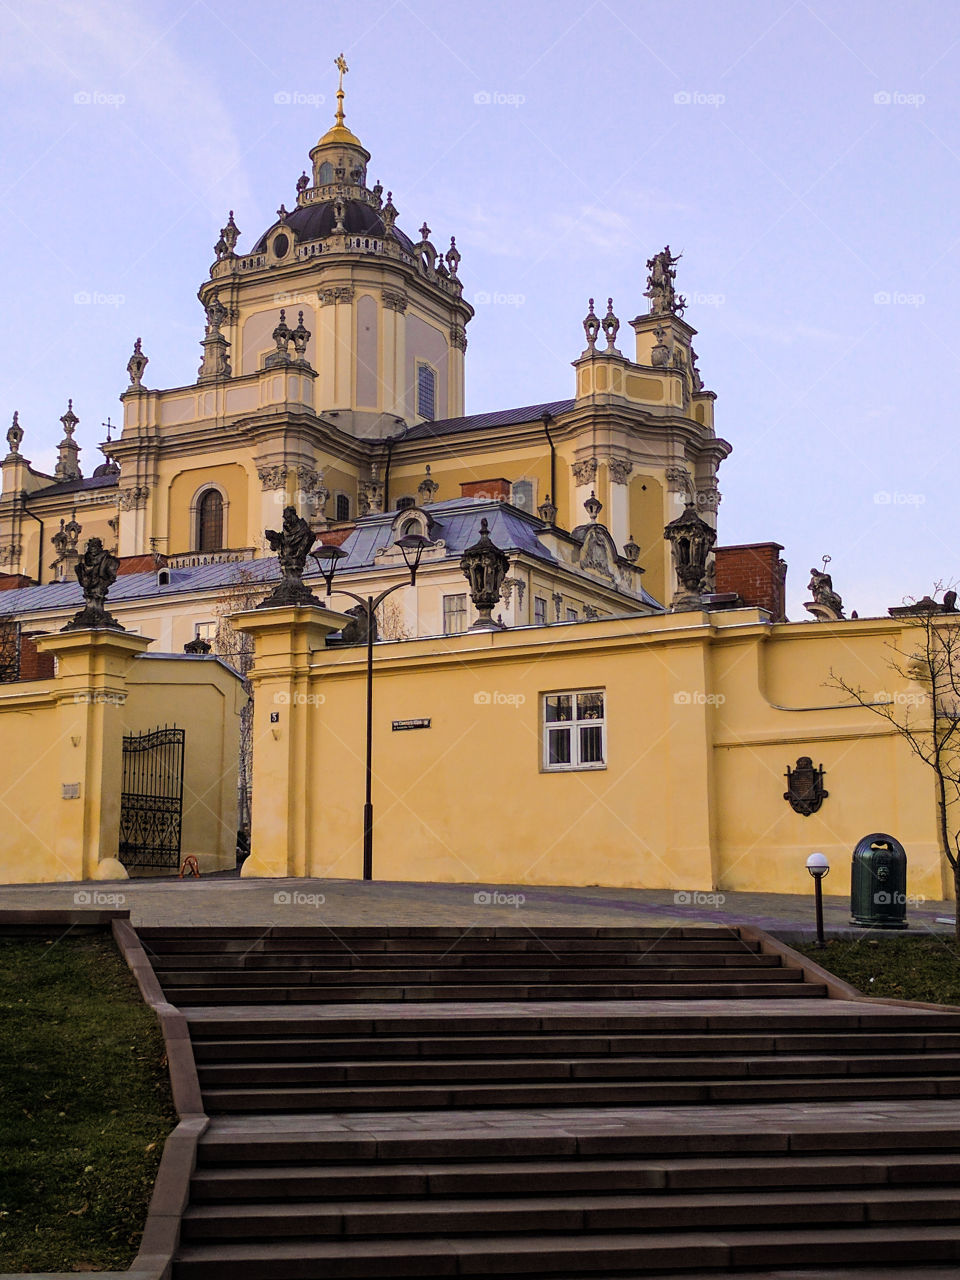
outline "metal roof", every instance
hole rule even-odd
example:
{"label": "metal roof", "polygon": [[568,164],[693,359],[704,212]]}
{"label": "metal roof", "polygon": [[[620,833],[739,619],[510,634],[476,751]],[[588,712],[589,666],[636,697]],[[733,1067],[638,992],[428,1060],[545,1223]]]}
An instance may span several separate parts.
{"label": "metal roof", "polygon": [[424,422],[410,428],[396,439],[400,442],[454,434],[511,425],[519,425],[541,419],[544,413],[556,416],[572,409],[576,402],[572,399],[568,399],[515,408],[453,418]]}

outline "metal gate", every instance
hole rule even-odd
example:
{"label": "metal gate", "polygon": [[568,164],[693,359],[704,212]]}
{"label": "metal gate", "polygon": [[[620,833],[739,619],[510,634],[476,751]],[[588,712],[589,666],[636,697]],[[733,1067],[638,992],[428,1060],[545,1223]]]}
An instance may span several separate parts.
{"label": "metal gate", "polygon": [[127,869],[154,869],[164,871],[176,871],[180,864],[185,730],[166,726],[152,731],[123,736],[123,773],[120,822],[119,859]]}

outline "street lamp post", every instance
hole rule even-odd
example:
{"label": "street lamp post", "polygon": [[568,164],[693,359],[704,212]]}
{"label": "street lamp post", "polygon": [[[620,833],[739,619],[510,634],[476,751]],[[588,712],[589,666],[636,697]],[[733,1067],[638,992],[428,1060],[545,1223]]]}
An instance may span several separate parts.
{"label": "street lamp post", "polygon": [[815,882],[817,946],[821,948],[825,947],[823,917],[822,884],[823,879],[829,872],[829,864],[825,855],[821,852],[813,852],[807,860],[806,867]]}
{"label": "street lamp post", "polygon": [[[366,732],[365,755],[365,797],[363,811],[363,879],[371,881],[373,876],[372,739],[373,649],[376,610],[389,595],[408,584],[401,582],[387,588],[376,596],[362,596],[342,588],[337,588],[337,593],[349,596],[363,609],[366,623]],[[399,547],[410,572],[410,586],[415,585],[417,572],[424,549],[430,541],[421,535],[409,534],[398,539],[395,545]],[[318,552],[313,553],[325,581],[327,597],[333,593],[333,580],[337,563],[348,554],[336,546],[322,546]]]}

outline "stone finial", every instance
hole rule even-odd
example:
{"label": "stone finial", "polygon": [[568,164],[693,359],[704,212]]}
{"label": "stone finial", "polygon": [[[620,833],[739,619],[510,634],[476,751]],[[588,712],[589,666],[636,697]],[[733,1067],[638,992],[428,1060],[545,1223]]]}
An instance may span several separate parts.
{"label": "stone finial", "polygon": [[8,444],[10,452],[8,457],[15,458],[20,456],[19,451],[24,435],[23,429],[19,426],[18,411],[14,410],[11,425],[6,434]]}
{"label": "stone finial", "polygon": [[595,523],[604,505],[596,498],[595,491],[591,490],[590,497],[586,499],[583,505],[591,521]]}
{"label": "stone finial", "polygon": [[285,222],[288,215],[288,213],[283,202],[281,205],[277,211],[278,218],[281,223]]}
{"label": "stone finial", "polygon": [[630,533],[628,542],[624,545],[623,549],[624,557],[632,564],[636,564],[639,557],[640,549],[639,545],[635,542]]}
{"label": "stone finial", "polygon": [[79,419],[74,413],[72,409],[72,397],[68,401],[68,408],[65,414],[61,416],[60,420],[64,427],[65,437],[71,440]]}
{"label": "stone finial", "polygon": [[606,339],[608,352],[616,352],[615,342],[620,326],[620,322],[613,311],[613,302],[612,297],[608,299],[608,305],[606,314],[602,322],[602,326]]}
{"label": "stone finial", "polygon": [[277,365],[290,363],[289,346],[292,339],[292,332],[286,323],[285,309],[281,308],[279,316],[279,321],[271,335],[276,345],[276,350],[267,357],[264,365],[268,368]]}
{"label": "stone finial", "polygon": [[665,527],[664,537],[672,546],[675,572],[679,584],[671,606],[674,611],[700,608],[707,566],[707,558],[716,540],[716,530],[702,520],[696,511],[692,500],[688,499],[683,513]]}
{"label": "stone finial", "polygon": [[374,198],[377,210],[379,210],[382,206],[383,185],[378,180],[372,188],[372,194]]}
{"label": "stone finial", "polygon": [[419,230],[421,241],[426,242],[430,240],[431,230],[424,220],[424,222]]}
{"label": "stone finial", "polygon": [[127,365],[127,371],[130,378],[130,388],[140,388],[142,384],[142,379],[146,366],[149,362],[149,358],[142,352],[141,339],[139,336],[135,341],[133,351]]}
{"label": "stone finial", "polygon": [[418,486],[418,494],[421,505],[433,502],[434,496],[439,490],[439,484],[431,478],[431,465],[426,463],[425,473],[425,477]]}
{"label": "stone finial", "polygon": [[234,251],[240,232],[234,220],[234,212],[230,209],[227,225],[220,230],[220,238],[215,247],[218,260],[235,256]]}
{"label": "stone finial", "polygon": [[58,447],[58,459],[54,474],[59,481],[69,481],[81,478],[81,472],[78,460],[79,447],[73,438],[73,434],[80,419],[72,411],[72,399],[69,399],[67,412],[61,416],[60,420],[64,428],[64,436]]}
{"label": "stone finial", "polygon": [[590,297],[589,302],[588,314],[583,321],[583,326],[587,341],[587,350],[591,353],[595,352],[596,342],[600,327],[600,322],[594,311],[594,299]]}
{"label": "stone finial", "polygon": [[449,269],[450,275],[456,277],[458,274],[458,269],[461,259],[461,255],[456,246],[455,236],[451,236],[450,247],[445,256],[445,260]]}
{"label": "stone finial", "polygon": [[81,629],[101,629],[108,628],[123,631],[122,625],[105,610],[105,601],[109,590],[115,581],[119,570],[119,560],[106,551],[100,538],[92,537],[74,568],[83,593],[84,607],[60,630],[65,631]]}
{"label": "stone finial", "polygon": [[311,331],[307,330],[303,322],[303,310],[298,312],[298,326],[290,333],[290,337],[293,343],[296,356],[301,360],[305,359],[305,353],[307,344],[311,336]]}
{"label": "stone finial", "polygon": [[296,185],[296,190],[299,197],[309,186],[310,180],[305,170],[304,170],[298,179]]}
{"label": "stone finial", "polygon": [[539,505],[538,512],[541,520],[546,524],[552,526],[555,524],[557,513],[557,507],[551,500],[550,495],[546,493],[544,502]]}

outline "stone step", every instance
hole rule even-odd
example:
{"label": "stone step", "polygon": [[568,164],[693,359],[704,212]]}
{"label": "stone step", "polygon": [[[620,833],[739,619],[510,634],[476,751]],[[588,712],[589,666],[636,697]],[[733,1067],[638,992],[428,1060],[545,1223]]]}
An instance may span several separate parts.
{"label": "stone step", "polygon": [[855,1266],[954,1262],[960,1260],[960,1226],[938,1224],[934,1226],[823,1227],[799,1230],[662,1233],[603,1233],[563,1236],[546,1234],[498,1237],[401,1238],[372,1240],[296,1241],[183,1246],[174,1267],[174,1280],[311,1280],[315,1277],[338,1278],[463,1275],[468,1276],[595,1276],[599,1273],[627,1275],[660,1269],[796,1266],[800,1257],[804,1266],[851,1264]]}
{"label": "stone step", "polygon": [[143,939],[144,947],[151,956],[173,957],[183,955],[210,957],[237,955],[310,955],[322,960],[329,957],[379,957],[383,960],[397,953],[421,957],[474,956],[480,959],[516,956],[520,960],[547,959],[556,954],[603,958],[665,954],[676,955],[722,955],[761,956],[760,943],[729,933],[722,937],[684,937],[659,934],[653,937],[605,938],[542,938],[535,933],[517,938],[476,938],[472,931],[460,930],[458,937],[428,938],[344,937],[340,930],[320,937],[277,937],[261,933],[254,937],[156,937]]}
{"label": "stone step", "polygon": [[803,972],[799,968],[732,965],[710,966],[696,969],[655,967],[629,969],[625,967],[583,971],[579,967],[543,969],[532,973],[528,968],[491,970],[485,967],[440,969],[418,968],[374,969],[352,968],[266,968],[180,969],[154,968],[161,984],[170,990],[200,986],[274,986],[293,987],[314,985],[359,987],[393,985],[407,987],[425,984],[516,984],[526,987],[533,983],[577,985],[585,990],[611,983],[642,986],[661,984],[687,989],[734,983],[803,983]]}
{"label": "stone step", "polygon": [[357,1010],[339,1003],[327,1007],[281,1003],[270,1006],[213,1005],[192,1007],[185,1013],[193,1036],[307,1036],[311,1035],[446,1036],[455,1027],[456,1033],[499,1037],[511,1034],[665,1035],[670,1034],[824,1034],[837,1030],[853,1035],[863,1033],[960,1031],[960,1011],[904,1010],[805,998],[808,988],[805,984],[782,1004],[757,999],[755,993],[736,1001],[674,999],[661,1003],[610,1001],[544,1001],[517,1003],[367,1001]]}
{"label": "stone step", "polygon": [[960,1181],[960,1153],[923,1153],[868,1155],[859,1153],[833,1156],[723,1156],[636,1160],[558,1159],[449,1163],[305,1164],[202,1167],[192,1176],[191,1202],[330,1200],[365,1197],[383,1198],[526,1194],[534,1187],[538,1194],[697,1190],[779,1188],[887,1186],[897,1188],[930,1183],[953,1184],[953,1196]]}
{"label": "stone step", "polygon": [[504,1197],[336,1201],[296,1203],[210,1204],[188,1208],[182,1221],[184,1241],[213,1240],[410,1236],[538,1232],[677,1231],[834,1225],[838,1224],[960,1222],[960,1205],[957,1187],[923,1187],[873,1188],[785,1191],[648,1194],[517,1195]]}
{"label": "stone step", "polygon": [[569,1057],[527,1058],[503,1055],[496,1059],[462,1060],[391,1059],[383,1062],[343,1061],[308,1061],[291,1063],[273,1060],[241,1063],[199,1065],[200,1084],[203,1088],[230,1085],[277,1087],[303,1083],[314,1085],[349,1082],[396,1084],[453,1081],[493,1080],[510,1081],[614,1079],[634,1081],[807,1076],[872,1076],[960,1077],[960,1055],[920,1055],[875,1055],[853,1058],[847,1055],[771,1055],[764,1057],[738,1055],[718,1060],[715,1056],[676,1058],[622,1056],[614,1058]]}
{"label": "stone step", "polygon": [[[370,939],[376,941],[389,941],[395,939],[439,939],[456,940],[468,938],[473,942],[483,939],[505,939],[551,946],[564,939],[589,940],[637,940],[688,939],[702,941],[720,939],[740,941],[738,929],[728,925],[664,926],[582,926],[552,925],[541,928],[533,935],[529,926],[431,926],[337,925],[335,937],[339,939]],[[136,930],[143,941],[181,941],[245,939],[253,940],[280,939],[314,940],[323,935],[330,937],[329,931],[313,925],[272,925],[265,928],[257,925],[175,925],[151,926],[141,925]]]}
{"label": "stone step", "polygon": [[198,1143],[198,1168],[303,1163],[330,1166],[346,1163],[375,1167],[385,1163],[491,1161],[593,1160],[710,1159],[803,1159],[857,1155],[866,1159],[908,1157],[919,1166],[931,1157],[955,1157],[957,1144],[955,1128],[950,1122],[923,1127],[886,1116],[877,1127],[856,1127],[834,1115],[815,1124],[793,1125],[787,1116],[775,1122],[759,1118],[744,1120],[743,1112],[712,1109],[682,1114],[679,1128],[677,1110],[643,1112],[645,1123],[597,1129],[579,1112],[569,1121],[586,1127],[581,1132],[561,1127],[566,1111],[550,1112],[552,1127],[521,1127],[513,1113],[490,1113],[488,1126],[477,1126],[475,1112],[448,1113],[439,1127],[431,1129],[425,1123],[431,1114],[403,1113],[407,1128],[396,1128],[397,1116],[387,1117],[391,1126],[347,1130],[329,1113],[306,1117],[275,1115],[260,1123],[245,1119],[215,1121]]}
{"label": "stone step", "polygon": [[472,984],[415,986],[387,985],[376,986],[292,985],[276,986],[172,985],[162,976],[161,981],[173,1003],[180,1005],[327,1003],[406,1001],[413,1002],[446,1001],[515,1001],[678,1000],[799,999],[826,998],[826,985],[793,980],[702,983],[698,982],[630,983],[603,985],[593,983],[538,985],[533,984],[497,985]]}
{"label": "stone step", "polygon": [[684,1105],[769,1101],[947,1097],[960,1097],[960,1078],[859,1076],[855,1078],[793,1077],[782,1080],[751,1079],[727,1080],[714,1078],[655,1082],[570,1080],[537,1082],[467,1083],[350,1086],[246,1088],[209,1086],[203,1092],[208,1114],[243,1113],[391,1110],[400,1105],[421,1110],[441,1107],[506,1108],[573,1106],[580,1107]]}
{"label": "stone step", "polygon": [[629,1056],[657,1051],[659,1057],[675,1061],[708,1053],[716,1060],[740,1055],[816,1053],[845,1054],[855,1058],[895,1052],[915,1054],[960,1051],[960,1034],[951,1033],[878,1035],[841,1033],[805,1036],[695,1033],[688,1036],[531,1035],[501,1034],[495,1041],[486,1035],[450,1035],[443,1037],[339,1037],[335,1036],[207,1038],[194,1030],[193,1047],[197,1064],[208,1063],[345,1059],[356,1062],[372,1059],[454,1058],[481,1059],[506,1057]]}
{"label": "stone step", "polygon": [[182,970],[204,972],[228,970],[309,970],[327,973],[341,970],[367,972],[402,970],[421,972],[481,972],[506,970],[539,976],[544,971],[608,970],[619,973],[625,970],[650,969],[671,973],[679,969],[708,970],[730,967],[740,969],[778,969],[784,967],[781,956],[772,954],[758,955],[732,949],[718,952],[701,950],[688,952],[648,951],[641,953],[558,951],[543,954],[454,952],[427,956],[419,952],[367,953],[352,955],[339,951],[326,954],[303,951],[268,952],[257,950],[207,954],[194,952],[161,953],[152,957],[156,971],[171,972]]}

